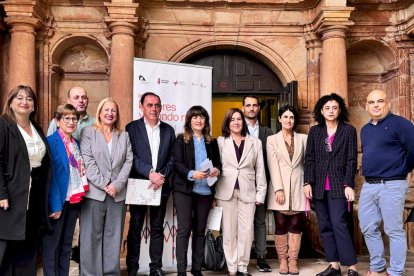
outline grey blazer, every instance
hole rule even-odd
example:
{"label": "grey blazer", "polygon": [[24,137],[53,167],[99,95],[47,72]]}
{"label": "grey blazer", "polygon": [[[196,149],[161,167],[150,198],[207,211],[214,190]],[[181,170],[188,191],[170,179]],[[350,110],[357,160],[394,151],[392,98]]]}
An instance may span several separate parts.
{"label": "grey blazer", "polygon": [[127,132],[123,131],[119,134],[114,131],[112,133],[112,154],[110,154],[103,132],[98,131],[92,126],[88,126],[81,131],[81,152],[86,168],[86,173],[89,184],[89,190],[86,194],[85,197],[100,201],[104,201],[106,194],[104,187],[111,183],[115,185],[118,192],[115,198],[116,203],[125,199],[126,195],[126,186],[132,165],[133,156],[129,137]]}

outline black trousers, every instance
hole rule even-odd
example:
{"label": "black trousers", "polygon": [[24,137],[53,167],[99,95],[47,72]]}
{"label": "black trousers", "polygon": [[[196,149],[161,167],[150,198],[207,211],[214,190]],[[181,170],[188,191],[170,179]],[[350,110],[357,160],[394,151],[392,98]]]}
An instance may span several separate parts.
{"label": "black trousers", "polygon": [[348,204],[345,198],[338,198],[334,199],[329,195],[329,191],[325,191],[324,198],[320,200],[314,200],[315,209],[320,229],[320,234],[328,262],[340,262],[341,265],[348,266],[355,265],[357,261],[353,244],[352,236],[348,225],[349,221],[349,215],[347,210]]}
{"label": "black trousers", "polygon": [[39,242],[39,239],[27,239],[25,240],[16,241],[4,240],[0,240],[0,276],[36,276],[36,260]]}
{"label": "black trousers", "polygon": [[205,240],[205,230],[209,213],[213,199],[213,195],[209,195],[205,196],[194,193],[190,194],[186,194],[178,192],[174,192],[174,203],[176,210],[178,227],[176,241],[176,247],[177,269],[178,272],[185,272],[187,268],[187,255],[190,235],[192,230],[193,233],[192,238],[192,270],[201,270]]}
{"label": "black trousers", "polygon": [[[32,179],[29,197],[29,207],[26,214],[26,220],[25,239],[16,241],[12,240],[0,240],[0,276],[36,276],[36,260],[40,242],[40,228],[42,224],[43,213],[41,200],[42,202],[43,196],[42,192],[43,190],[42,185],[45,185],[40,180],[43,172],[42,168],[33,168],[31,172],[31,177]],[[12,202],[9,198],[9,203],[11,203],[11,208],[13,208]]]}
{"label": "black trousers", "polygon": [[150,217],[150,240],[149,253],[151,261],[150,265],[150,271],[162,268],[162,260],[164,241],[164,235],[163,231],[164,221],[168,199],[168,197],[161,197],[161,202],[160,206],[132,205],[129,206],[130,214],[130,223],[127,240],[127,252],[126,261],[128,272],[134,269],[138,270],[139,266],[139,262],[141,241],[141,234],[147,210],[149,207]]}

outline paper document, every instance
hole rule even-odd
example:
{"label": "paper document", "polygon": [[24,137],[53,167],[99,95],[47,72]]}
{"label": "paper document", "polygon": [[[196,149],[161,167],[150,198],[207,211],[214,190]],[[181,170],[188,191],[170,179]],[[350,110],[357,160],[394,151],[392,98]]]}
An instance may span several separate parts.
{"label": "paper document", "polygon": [[210,229],[211,230],[221,231],[220,230],[221,223],[222,217],[223,207],[220,207],[216,206],[216,207],[211,209],[209,213],[206,230]]}
{"label": "paper document", "polygon": [[[200,167],[199,171],[201,171],[206,172],[206,171],[210,172],[213,168],[213,164],[211,160],[209,159],[205,159],[200,165]],[[217,177],[209,177],[206,179],[209,186],[211,186],[217,181]]]}
{"label": "paper document", "polygon": [[129,178],[127,185],[126,200],[125,204],[140,205],[144,205],[159,206],[161,198],[161,192],[162,188],[160,188],[155,191],[152,189],[148,189],[150,182],[149,180],[139,179],[135,179]]}

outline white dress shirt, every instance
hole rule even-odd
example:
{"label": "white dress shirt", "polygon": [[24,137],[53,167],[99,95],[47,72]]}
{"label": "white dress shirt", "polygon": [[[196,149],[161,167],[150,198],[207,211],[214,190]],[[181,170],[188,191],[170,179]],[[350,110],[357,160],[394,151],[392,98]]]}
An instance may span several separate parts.
{"label": "white dress shirt", "polygon": [[157,125],[152,128],[146,121],[144,117],[144,121],[148,137],[148,141],[149,141],[152,159],[152,167],[155,173],[157,167],[158,155],[160,143],[160,122],[158,119]]}
{"label": "white dress shirt", "polygon": [[17,124],[19,130],[25,141],[29,157],[30,166],[32,170],[32,168],[36,168],[41,166],[41,162],[46,153],[46,147],[43,141],[37,131],[31,123],[30,124],[32,133],[32,137]]}
{"label": "white dress shirt", "polygon": [[[37,131],[32,124],[31,122],[30,124],[32,135],[32,137],[22,128],[17,124],[19,130],[21,134],[22,135],[26,145],[29,158],[30,167],[30,171],[32,168],[36,168],[41,166],[41,162],[46,153],[46,146]],[[29,189],[27,205],[27,209],[28,209],[32,179],[30,176]]]}
{"label": "white dress shirt", "polygon": [[253,127],[252,123],[251,125],[247,119],[246,121],[249,132],[249,134],[257,138],[259,137],[259,124],[258,119]]}

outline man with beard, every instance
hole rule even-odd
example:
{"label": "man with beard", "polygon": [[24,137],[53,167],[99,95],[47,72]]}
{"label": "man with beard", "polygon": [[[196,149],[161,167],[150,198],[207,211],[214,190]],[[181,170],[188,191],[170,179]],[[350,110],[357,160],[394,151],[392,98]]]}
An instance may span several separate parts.
{"label": "man with beard", "polygon": [[[266,174],[266,188],[270,178],[267,164],[266,151],[267,137],[273,134],[272,130],[270,128],[260,125],[258,121],[258,115],[260,111],[259,99],[253,95],[249,95],[244,97],[242,102],[243,106],[242,110],[244,114],[250,135],[260,139],[262,143],[263,154]],[[266,224],[265,222],[267,210],[267,204],[256,205],[256,208],[254,222],[254,232],[255,248],[257,259],[257,267],[260,272],[271,272],[271,268],[266,261],[266,256],[267,252],[266,245],[267,242],[266,237]]]}

